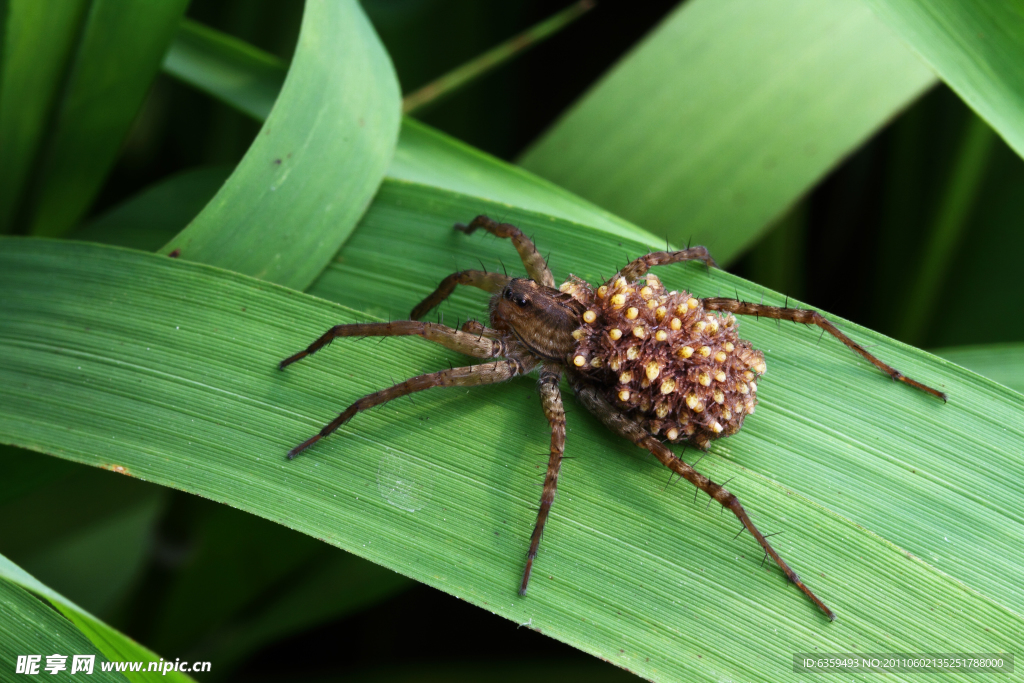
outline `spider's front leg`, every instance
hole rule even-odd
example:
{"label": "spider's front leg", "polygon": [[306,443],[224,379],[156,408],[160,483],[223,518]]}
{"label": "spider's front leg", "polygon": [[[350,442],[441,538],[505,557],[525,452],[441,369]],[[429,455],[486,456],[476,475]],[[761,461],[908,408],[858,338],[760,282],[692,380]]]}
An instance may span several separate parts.
{"label": "spider's front leg", "polygon": [[455,229],[471,235],[477,228],[483,228],[497,237],[511,239],[527,271],[529,278],[544,286],[554,288],[555,284],[553,276],[544,259],[537,250],[533,242],[523,234],[521,230],[509,223],[499,223],[484,215],[478,215],[468,225],[456,224]]}
{"label": "spider's front leg", "polygon": [[555,497],[559,473],[564,450],[566,426],[563,406],[559,386],[561,371],[557,365],[545,365],[541,371],[538,386],[544,412],[548,420],[551,431],[549,462],[544,482],[542,495],[536,523],[532,536],[525,569],[519,593],[525,596],[530,578],[533,562],[536,557],[546,521]]}
{"label": "spider's front leg", "polygon": [[318,434],[289,451],[287,458],[291,459],[322,438],[330,434],[360,412],[412,393],[435,387],[476,386],[503,382],[532,370],[535,364],[513,359],[478,365],[453,368],[448,370],[420,375],[383,390],[367,395],[353,403],[336,418],[322,428]]}
{"label": "spider's front leg", "polygon": [[454,273],[444,278],[435,290],[416,306],[409,315],[411,319],[418,320],[449,297],[458,285],[473,286],[493,294],[499,292],[508,282],[510,278],[502,274],[476,270],[467,270]]}
{"label": "spider's front leg", "polygon": [[790,321],[817,326],[838,339],[845,345],[859,354],[876,367],[890,376],[893,380],[902,382],[932,395],[946,402],[947,398],[946,394],[908,377],[876,357],[839,330],[835,325],[815,311],[751,303],[725,298],[709,298],[701,300],[706,310],[724,311],[740,315],[749,315]]}
{"label": "spider's front leg", "polygon": [[609,429],[651,452],[658,460],[725,507],[731,510],[758,542],[768,555],[772,557],[788,579],[798,586],[831,620],[835,619],[834,613],[803,583],[799,577],[778,554],[753,523],[737,498],[722,486],[713,482],[677,457],[666,447],[649,433],[640,423],[623,413],[606,400],[595,387],[580,377],[571,374],[575,395],[587,409],[601,420]]}
{"label": "spider's front leg", "polygon": [[439,344],[451,350],[476,358],[490,358],[506,355],[505,343],[498,339],[475,334],[476,328],[472,332],[456,330],[440,324],[411,321],[396,321],[387,323],[366,323],[339,325],[331,328],[304,350],[280,362],[279,368],[283,369],[289,365],[318,351],[336,338],[343,337],[396,336],[419,336]]}

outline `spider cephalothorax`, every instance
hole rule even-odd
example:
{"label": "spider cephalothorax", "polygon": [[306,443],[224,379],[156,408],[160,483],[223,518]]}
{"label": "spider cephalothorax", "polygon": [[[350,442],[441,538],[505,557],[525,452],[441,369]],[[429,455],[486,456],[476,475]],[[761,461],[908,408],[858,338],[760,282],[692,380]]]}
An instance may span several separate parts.
{"label": "spider cephalothorax", "polygon": [[[281,362],[281,368],[317,351],[337,337],[418,335],[472,357],[502,360],[422,375],[357,400],[317,434],[288,452],[289,459],[340,427],[359,412],[413,392],[437,386],[470,386],[504,381],[540,367],[538,387],[551,431],[550,456],[537,520],[519,593],[525,594],[545,523],[554,499],[565,443],[565,420],[559,384],[564,372],[578,400],[611,430],[654,454],[661,462],[733,513],[792,581],[833,620],[834,615],[797,576],[755,526],[735,496],[674,455],[657,437],[707,449],[713,439],[736,433],[757,404],[757,378],[767,370],[762,353],[738,337],[734,314],[782,319],[819,326],[893,378],[945,400],[945,394],[906,377],[869,353],[815,311],[763,305],[722,298],[699,299],[683,291],[666,292],[659,279],[647,273],[649,267],[699,259],[709,267],[715,265],[704,247],[651,253],[634,260],[595,291],[586,282],[572,276],[557,290],[551,272],[531,242],[516,228],[479,215],[467,226],[455,225],[466,234],[480,228],[513,242],[530,277],[517,278],[476,270],[454,272],[412,311],[410,321],[335,326],[301,352]],[[416,321],[450,295],[459,283],[491,291],[490,328],[471,320],[458,330],[437,324]]]}

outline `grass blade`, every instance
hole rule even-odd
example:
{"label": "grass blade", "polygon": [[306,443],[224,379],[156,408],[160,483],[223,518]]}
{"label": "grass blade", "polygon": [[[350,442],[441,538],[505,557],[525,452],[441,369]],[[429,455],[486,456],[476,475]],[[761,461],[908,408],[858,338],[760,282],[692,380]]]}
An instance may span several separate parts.
{"label": "grass blade", "polygon": [[403,98],[403,114],[411,114],[421,111],[438,102],[532,46],[550,37],[593,8],[594,4],[593,0],[579,0],[579,1],[486,52],[478,57],[460,66]]}
{"label": "grass blade", "polygon": [[283,90],[263,128],[241,163],[204,211],[162,250],[166,254],[179,249],[181,258],[214,264],[302,290],[315,278],[344,241],[373,196],[393,153],[400,121],[398,84],[388,57],[358,4],[353,0],[338,2],[313,0],[306,5],[299,45]]}
{"label": "grass blade", "polygon": [[1019,155],[1024,156],[1024,74],[1020,67],[1024,54],[1024,15],[1019,3],[1005,0],[994,2],[975,0],[946,3],[933,3],[926,0],[865,0],[868,5],[925,60],[946,83],[993,128],[998,132]]}
{"label": "grass blade", "polygon": [[93,0],[89,6],[48,137],[36,164],[36,174],[29,192],[25,226],[35,235],[60,235],[70,230],[88,209],[112,165],[160,66],[161,61],[188,1],[174,0],[153,4],[133,3],[125,4],[116,0]]}
{"label": "grass blade", "polygon": [[[0,639],[0,658],[8,666],[14,663],[17,655],[33,653],[68,653],[67,672],[71,669],[71,654],[96,654],[96,659],[92,675],[98,680],[146,683],[154,679],[154,674],[143,672],[103,672],[100,665],[101,661],[156,662],[160,657],[97,619],[37,580],[5,557],[0,554],[0,631],[4,632],[4,637]],[[178,683],[185,683],[194,680],[183,672],[170,671],[161,678]],[[41,601],[48,602],[67,619],[62,619]],[[40,669],[47,664],[44,656]]]}
{"label": "grass blade", "polygon": [[[945,406],[887,381],[842,348],[797,328],[744,321],[745,334],[769,352],[769,377],[762,384],[762,405],[744,432],[716,446],[700,468],[717,479],[727,479],[764,529],[789,531],[783,552],[841,616],[829,625],[742,540],[732,543],[733,524],[665,484],[663,473],[569,402],[570,456],[530,597],[514,597],[537,494],[533,454],[546,448],[545,424],[529,380],[467,392],[435,392],[373,412],[291,464],[282,455],[353,398],[404,376],[447,365],[455,356],[404,338],[376,346],[342,344],[282,374],[275,362],[333,324],[366,319],[368,315],[226,271],[143,253],[74,243],[8,241],[0,252],[0,345],[7,361],[0,371],[0,440],[96,465],[118,464],[131,475],[207,496],[303,531],[659,681],[727,677],[788,681],[793,651],[847,651],[882,632],[896,651],[1010,651],[1024,625],[1013,603],[1024,550],[1009,542],[1021,532],[1020,449],[1024,397],[944,362],[844,322],[843,327],[907,373],[946,388],[954,398]],[[487,262],[509,245],[481,238],[459,242],[447,223],[480,201],[407,186],[408,193],[378,200],[380,213],[345,248],[332,270],[357,268],[361,277],[334,281],[338,297],[400,311],[431,289],[453,254],[479,253]],[[620,261],[620,248],[602,233],[541,216],[514,211],[513,217],[550,248],[558,277],[571,269],[587,277]],[[665,282],[711,294],[717,285],[749,298],[757,290],[724,272],[665,268]],[[486,302],[461,292],[451,304],[464,314],[478,312]],[[947,459],[938,445],[969,441],[971,451]],[[407,483],[402,501],[389,500],[391,476]],[[372,242],[392,246],[367,260]],[[984,482],[986,499],[971,495]]]}
{"label": "grass blade", "polygon": [[50,5],[32,0],[8,0],[0,10],[5,16],[1,23],[0,84],[0,156],[4,161],[0,166],[0,234],[12,231],[24,189],[44,136],[69,58],[74,48],[86,4],[84,0]]}
{"label": "grass blade", "polygon": [[264,121],[269,115],[285,81],[288,65],[282,60],[243,41],[194,21],[186,19],[182,23],[164,59],[162,67],[164,72],[211,95],[259,121]]}

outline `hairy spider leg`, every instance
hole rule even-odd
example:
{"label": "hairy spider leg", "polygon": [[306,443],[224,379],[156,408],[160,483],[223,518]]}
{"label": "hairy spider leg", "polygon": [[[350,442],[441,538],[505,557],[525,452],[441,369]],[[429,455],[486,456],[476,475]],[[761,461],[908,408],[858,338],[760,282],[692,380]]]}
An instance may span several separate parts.
{"label": "hairy spider leg", "polygon": [[461,331],[480,337],[484,337],[494,339],[500,339],[503,335],[496,330],[487,327],[478,321],[471,319],[465,322],[461,327]]}
{"label": "hairy spider leg", "polygon": [[576,395],[587,409],[596,416],[612,431],[628,439],[638,446],[647,449],[661,462],[726,508],[730,509],[755,538],[768,555],[772,557],[788,579],[800,588],[831,620],[835,619],[834,613],[803,583],[799,577],[778,554],[753,523],[736,497],[722,486],[713,482],[680,459],[645,429],[640,423],[626,415],[607,401],[593,385],[576,375],[571,375],[570,379]]}
{"label": "hairy spider leg", "polygon": [[677,251],[651,252],[632,261],[618,273],[630,283],[647,273],[650,268],[655,266],[668,265],[684,261],[695,260],[703,261],[708,268],[713,267],[718,268],[717,264],[711,256],[706,248],[702,246],[698,246]]}
{"label": "hairy spider leg", "polygon": [[908,377],[882,361],[855,342],[837,328],[832,323],[815,311],[805,309],[783,308],[767,305],[750,303],[724,298],[707,298],[702,300],[705,310],[719,310],[741,315],[752,315],[818,326],[829,333],[893,379],[928,393],[946,402],[947,398],[946,394]]}
{"label": "hairy spider leg", "polygon": [[336,338],[342,337],[397,336],[419,336],[439,344],[451,350],[476,358],[491,358],[505,355],[505,344],[499,340],[481,337],[470,332],[457,330],[435,323],[412,321],[395,321],[387,323],[364,323],[339,325],[331,328],[304,350],[280,362],[279,368],[283,369],[293,363],[315,353]]}
{"label": "hairy spider leg", "polygon": [[566,430],[565,415],[559,387],[562,372],[557,365],[545,364],[541,370],[538,385],[538,390],[541,396],[542,407],[551,429],[550,453],[537,520],[531,537],[531,541],[519,594],[525,596],[529,582],[533,563],[536,557],[547,519],[555,497],[561,462],[563,458]]}
{"label": "hairy spider leg", "polygon": [[467,270],[454,273],[444,278],[435,290],[416,306],[409,315],[411,319],[416,320],[421,318],[449,297],[458,285],[472,286],[493,293],[499,292],[508,282],[511,278],[498,273],[493,273],[477,270]]}
{"label": "hairy spider leg", "polygon": [[483,228],[497,237],[511,239],[527,271],[529,278],[544,286],[554,288],[555,284],[553,276],[545,260],[537,250],[532,240],[528,238],[516,227],[507,223],[499,223],[484,215],[478,215],[467,225],[459,223],[455,224],[454,228],[467,234],[472,234],[477,228]]}
{"label": "hairy spider leg", "polygon": [[335,419],[323,427],[319,433],[288,452],[288,459],[292,459],[298,454],[324,437],[329,435],[360,412],[412,393],[435,387],[449,387],[456,386],[465,387],[499,383],[530,371],[536,365],[515,360],[504,360],[479,365],[458,367],[447,370],[417,376],[388,388],[365,396],[352,404]]}

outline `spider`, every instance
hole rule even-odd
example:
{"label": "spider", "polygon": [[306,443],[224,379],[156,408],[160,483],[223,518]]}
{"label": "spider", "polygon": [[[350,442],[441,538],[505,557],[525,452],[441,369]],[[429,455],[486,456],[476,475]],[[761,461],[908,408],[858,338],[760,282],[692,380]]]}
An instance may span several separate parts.
{"label": "spider", "polygon": [[[684,291],[666,291],[657,277],[647,271],[652,267],[697,259],[717,268],[705,247],[649,253],[633,261],[596,289],[573,275],[557,289],[549,267],[530,239],[515,227],[480,215],[467,225],[456,224],[454,229],[470,234],[481,228],[498,237],[512,240],[530,278],[515,278],[481,269],[452,273],[411,312],[411,321],[336,325],[303,350],[279,363],[282,369],[342,337],[418,335],[464,355],[496,361],[420,375],[357,400],[316,434],[287,453],[290,460],[360,412],[411,393],[435,387],[474,386],[502,382],[539,368],[538,390],[551,433],[549,459],[536,524],[533,531],[519,594],[525,595],[545,525],[554,500],[564,449],[566,425],[559,384],[565,374],[579,402],[615,433],[652,453],[660,462],[731,511],[781,569],[832,621],[836,616],[798,577],[753,523],[736,497],[675,455],[659,438],[708,450],[712,440],[736,433],[757,405],[757,380],[766,370],[764,355],[738,336],[735,315],[753,315],[819,326],[894,379],[945,400],[945,394],[907,377],[868,352],[815,311],[750,303],[728,298],[696,298]],[[458,329],[418,320],[446,299],[459,284],[490,291],[490,328],[472,319]]]}

